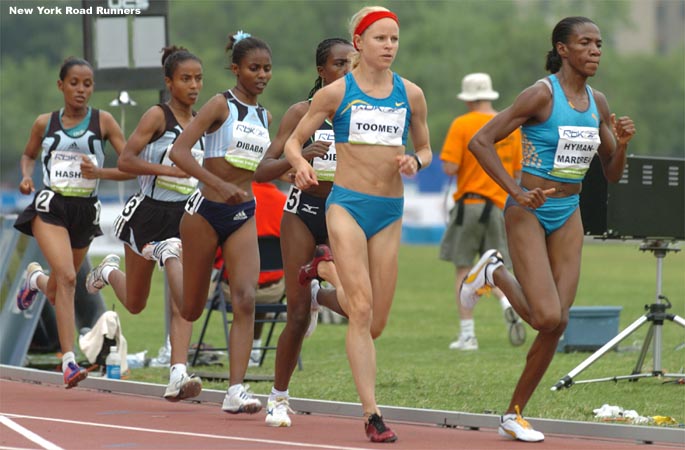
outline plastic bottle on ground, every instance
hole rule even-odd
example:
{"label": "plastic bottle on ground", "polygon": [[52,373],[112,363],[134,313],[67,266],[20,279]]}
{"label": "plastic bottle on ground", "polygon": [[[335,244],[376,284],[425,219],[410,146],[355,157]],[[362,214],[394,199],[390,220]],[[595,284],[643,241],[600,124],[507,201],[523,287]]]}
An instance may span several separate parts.
{"label": "plastic bottle on ground", "polygon": [[117,346],[111,346],[109,354],[106,359],[106,374],[107,378],[114,379],[121,379],[121,358]]}

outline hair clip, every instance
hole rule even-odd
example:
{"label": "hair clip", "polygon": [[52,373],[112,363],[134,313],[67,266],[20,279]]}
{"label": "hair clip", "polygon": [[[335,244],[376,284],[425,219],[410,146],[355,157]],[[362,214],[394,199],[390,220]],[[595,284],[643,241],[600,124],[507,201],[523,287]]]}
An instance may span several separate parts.
{"label": "hair clip", "polygon": [[240,30],[234,35],[233,36],[234,40],[234,44],[236,44],[240,41],[247,38],[251,37],[252,36],[248,33],[246,33],[241,30]]}

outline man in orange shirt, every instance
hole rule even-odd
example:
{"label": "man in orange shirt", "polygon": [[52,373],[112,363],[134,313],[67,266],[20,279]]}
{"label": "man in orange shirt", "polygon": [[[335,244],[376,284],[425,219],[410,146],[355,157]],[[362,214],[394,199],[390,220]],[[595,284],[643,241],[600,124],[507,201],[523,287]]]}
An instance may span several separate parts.
{"label": "man in orange shirt", "polygon": [[[508,252],[503,215],[503,210],[507,193],[485,173],[472,153],[468,151],[468,143],[480,128],[497,114],[491,102],[499,97],[499,93],[493,90],[490,75],[483,73],[475,73],[465,76],[462,82],[462,92],[456,97],[465,102],[469,112],[456,118],[452,123],[446,137],[440,157],[443,163],[443,170],[447,175],[456,177],[457,190],[454,194],[455,206],[450,212],[449,222],[442,240],[440,250],[440,259],[453,262],[456,268],[456,301],[461,319],[459,336],[448,348],[460,350],[478,350],[472,309],[464,308],[459,300],[460,285],[476,259],[487,249],[495,248],[503,255],[506,267],[512,268]],[[496,145],[497,153],[509,173],[515,178],[519,179],[522,166],[521,131],[517,130]],[[513,346],[521,345],[525,340],[525,328],[504,294],[496,288],[491,291],[500,301],[509,330],[509,339]]]}

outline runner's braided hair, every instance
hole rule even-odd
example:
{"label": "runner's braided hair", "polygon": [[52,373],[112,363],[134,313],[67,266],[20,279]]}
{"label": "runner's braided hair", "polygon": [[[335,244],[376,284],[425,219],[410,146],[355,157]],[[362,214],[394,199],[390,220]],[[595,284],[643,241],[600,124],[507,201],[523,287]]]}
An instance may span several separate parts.
{"label": "runner's braided hair", "polygon": [[[330,54],[331,50],[334,46],[339,44],[348,45],[352,45],[347,39],[341,38],[328,38],[319,43],[317,47],[315,63],[317,67],[324,66]],[[308,99],[311,99],[317,91],[323,87],[323,79],[319,75],[308,95]]]}

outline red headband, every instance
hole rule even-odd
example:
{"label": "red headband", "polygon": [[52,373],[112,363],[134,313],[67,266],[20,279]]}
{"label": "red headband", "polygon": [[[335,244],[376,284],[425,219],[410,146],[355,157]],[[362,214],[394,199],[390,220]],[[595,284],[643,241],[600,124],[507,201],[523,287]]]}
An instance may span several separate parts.
{"label": "red headband", "polygon": [[[357,26],[354,31],[354,35],[360,35],[371,25],[377,21],[384,18],[390,18],[394,20],[399,26],[399,21],[396,15],[390,11],[380,10],[382,11],[374,11],[368,14],[361,20]],[[354,48],[358,50],[356,44],[354,44]]]}

